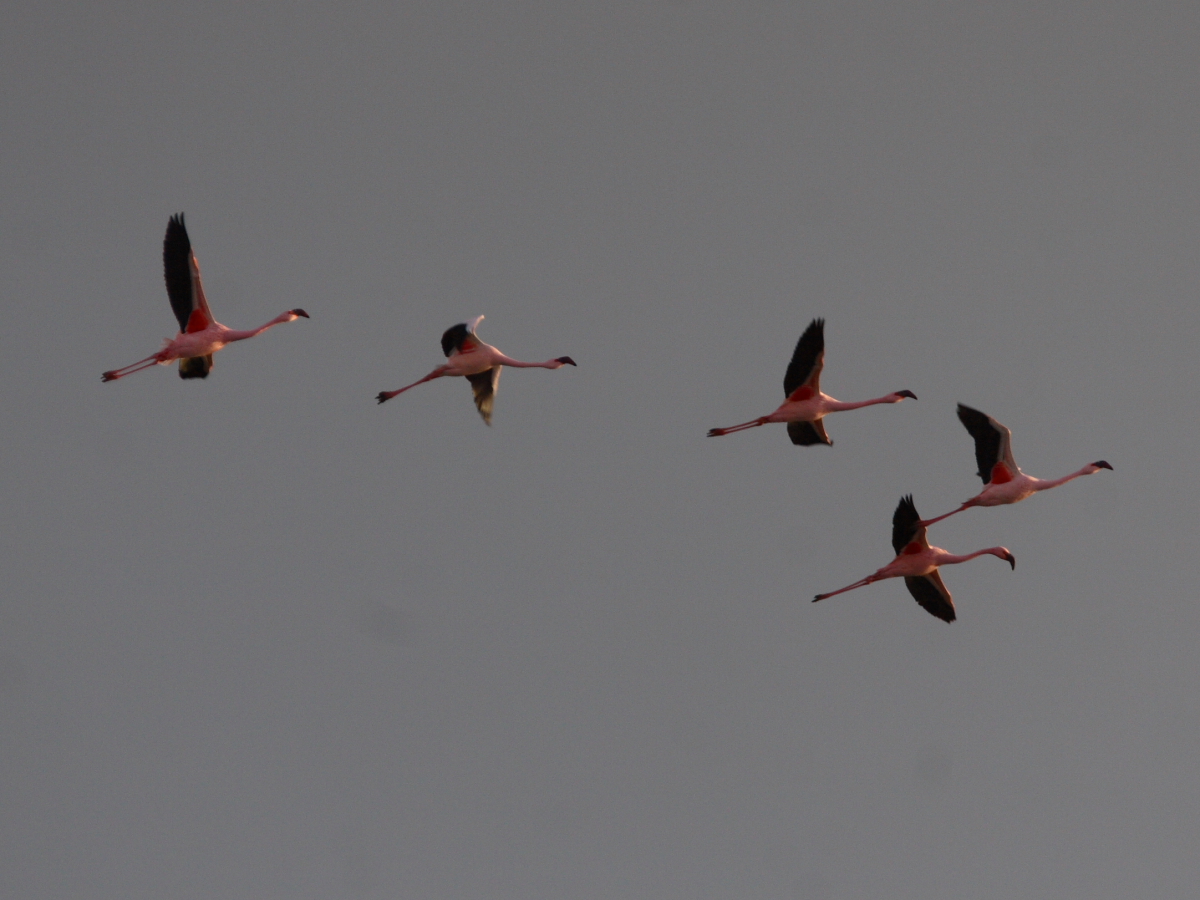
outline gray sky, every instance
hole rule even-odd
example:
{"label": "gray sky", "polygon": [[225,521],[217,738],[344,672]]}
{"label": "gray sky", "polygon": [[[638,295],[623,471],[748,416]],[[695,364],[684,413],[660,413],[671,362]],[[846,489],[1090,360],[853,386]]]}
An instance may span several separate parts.
{"label": "gray sky", "polygon": [[[0,260],[7,321],[0,338],[5,596],[0,601],[0,895],[27,898],[920,898],[1190,898],[1200,877],[1200,678],[1195,558],[1200,193],[1200,10],[1189,4],[763,3],[453,4],[8,4],[0,13]],[[937,527],[935,542],[957,553],[1002,542],[1018,557],[1016,572],[990,557],[945,571],[961,617],[950,627],[925,614],[894,580],[813,606],[808,599],[864,576],[890,559],[890,513],[904,492],[930,517],[978,492],[971,441],[953,414],[961,400],[1011,426],[1019,464],[1051,478],[1103,457],[1116,468],[1012,507],[969,511]],[[148,355],[175,329],[161,278],[161,241],[169,214],[184,210],[215,314],[232,328],[252,327],[295,305],[313,316],[222,352],[205,383],[157,369],[102,386],[99,373]],[[921,399],[829,418],[835,448],[793,448],[780,425],[709,441],[704,432],[772,411],[794,340],[813,316],[827,319],[826,391],[848,401],[908,387]],[[481,337],[520,359],[572,354],[579,368],[506,373],[488,430],[461,380],[432,382],[379,408],[373,395],[415,380],[438,363],[441,330],[481,313]]]}

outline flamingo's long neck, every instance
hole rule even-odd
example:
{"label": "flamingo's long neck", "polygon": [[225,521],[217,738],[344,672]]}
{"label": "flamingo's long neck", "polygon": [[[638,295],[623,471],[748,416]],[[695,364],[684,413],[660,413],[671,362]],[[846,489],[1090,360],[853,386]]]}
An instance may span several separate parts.
{"label": "flamingo's long neck", "polygon": [[501,353],[497,353],[495,359],[495,364],[513,367],[539,367],[551,369],[556,369],[564,364],[557,359],[555,359],[544,362],[525,362],[516,360],[508,357]]}
{"label": "flamingo's long neck", "polygon": [[1058,479],[1050,480],[1042,480],[1038,479],[1034,481],[1033,487],[1035,491],[1040,491],[1052,488],[1058,486],[1083,475],[1091,474],[1095,470],[1093,466],[1089,465],[1084,467],[1080,470]]}
{"label": "flamingo's long neck", "polygon": [[995,547],[978,550],[970,554],[962,555],[947,554],[939,558],[937,563],[939,566],[949,564],[956,564],[965,562],[983,555],[993,555],[1004,560],[1005,557],[1003,548]]}
{"label": "flamingo's long neck", "polygon": [[252,338],[274,326],[292,320],[293,314],[289,311],[281,314],[258,328],[249,330],[226,330],[223,337],[226,342],[232,342]]}
{"label": "flamingo's long neck", "polygon": [[827,410],[831,412],[838,411],[846,411],[866,407],[872,405],[894,402],[895,394],[889,394],[883,397],[868,400],[853,402],[846,402],[834,400],[827,401],[825,405]]}

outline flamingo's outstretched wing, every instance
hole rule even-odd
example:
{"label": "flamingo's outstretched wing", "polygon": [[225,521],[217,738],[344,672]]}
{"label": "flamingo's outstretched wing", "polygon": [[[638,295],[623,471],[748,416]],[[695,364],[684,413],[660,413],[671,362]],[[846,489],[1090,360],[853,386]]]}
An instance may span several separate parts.
{"label": "flamingo's outstretched wing", "polygon": [[997,462],[1003,462],[1010,468],[1010,474],[1015,475],[1019,470],[1012,455],[1010,430],[991,417],[979,411],[959,403],[957,409],[957,416],[974,440],[979,475],[985,485],[991,482],[994,468]]}
{"label": "flamingo's outstretched wing", "polygon": [[441,344],[444,355],[448,358],[456,353],[464,353],[474,349],[481,343],[475,336],[475,330],[479,323],[485,317],[479,316],[470,322],[456,324],[444,332],[441,339]]}
{"label": "flamingo's outstretched wing", "polygon": [[495,366],[482,372],[466,376],[472,387],[476,406],[485,423],[490,426],[495,394],[497,389],[499,379],[503,366]]}
{"label": "flamingo's outstretched wing", "polygon": [[201,378],[206,378],[213,367],[213,355],[209,354],[202,357],[183,358],[179,359],[179,374],[182,379]]}
{"label": "flamingo's outstretched wing", "polygon": [[956,613],[951,596],[941,579],[939,571],[935,570],[926,576],[910,576],[903,578],[907,588],[919,605],[932,615],[948,623],[956,620]]}
{"label": "flamingo's outstretched wing", "polygon": [[787,432],[793,444],[805,446],[823,444],[832,446],[832,442],[828,437],[821,420],[811,422],[793,421],[787,423]]}
{"label": "flamingo's outstretched wing", "polygon": [[459,352],[464,341],[468,339],[469,335],[468,327],[466,323],[459,323],[446,330],[441,337],[441,344],[444,355],[448,358],[454,353]]}
{"label": "flamingo's outstretched wing", "polygon": [[893,516],[892,544],[895,552],[900,555],[907,547],[915,542],[923,549],[928,548],[925,527],[920,524],[920,517],[916,510],[911,495],[905,495],[899,502]]}
{"label": "flamingo's outstretched wing", "polygon": [[790,396],[799,387],[808,386],[816,392],[820,390],[819,381],[824,359],[824,337],[823,333],[824,319],[818,318],[813,320],[798,340],[790,363],[784,377],[785,396]]}
{"label": "flamingo's outstretched wing", "polygon": [[[192,250],[183,217],[181,213],[170,217],[163,245],[164,275],[169,299],[181,332],[194,333],[208,328],[214,320],[203,290],[198,263]],[[212,367],[212,356],[180,359],[179,373],[181,378],[206,378]]]}
{"label": "flamingo's outstretched wing", "polygon": [[165,281],[170,302],[181,332],[194,332],[205,329],[214,320],[202,287],[199,269],[184,222],[184,215],[180,213],[170,218],[164,240],[163,255]]}

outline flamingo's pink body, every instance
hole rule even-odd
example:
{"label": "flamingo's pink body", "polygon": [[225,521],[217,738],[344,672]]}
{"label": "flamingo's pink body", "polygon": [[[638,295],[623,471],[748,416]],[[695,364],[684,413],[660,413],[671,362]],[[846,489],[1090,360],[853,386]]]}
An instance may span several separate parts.
{"label": "flamingo's pink body", "polygon": [[897,554],[893,560],[869,576],[838,590],[813,597],[815,602],[885,579],[903,577],[907,588],[920,605],[932,615],[947,622],[955,621],[956,615],[952,598],[941,579],[938,568],[944,565],[961,563],[983,555],[993,555],[1008,562],[1015,570],[1015,556],[1003,546],[985,548],[966,555],[956,555],[928,543],[925,526],[920,520],[911,496],[902,498],[893,516],[893,546]]}
{"label": "flamingo's pink body", "polygon": [[1079,477],[1096,473],[1104,469],[1112,470],[1112,466],[1104,460],[1099,460],[1061,478],[1050,480],[1040,479],[1023,473],[1014,461],[1011,445],[1011,431],[992,417],[959,403],[957,415],[974,439],[979,473],[986,486],[978,495],[962,503],[958,508],[922,523],[929,526],[957,513],[975,506],[990,507],[1015,503],[1030,497],[1035,493],[1053,488]]}
{"label": "flamingo's pink body", "polygon": [[820,380],[824,359],[823,319],[814,319],[798,341],[784,379],[786,401],[771,414],[731,427],[710,429],[707,436],[721,436],[772,423],[788,423],[788,435],[795,445],[832,444],[823,426],[822,419],[830,413],[857,409],[872,405],[898,403],[907,398],[916,399],[916,395],[906,389],[874,399],[854,402],[839,401],[821,391]]}
{"label": "flamingo's pink body", "polygon": [[380,392],[376,398],[380,404],[418,385],[437,378],[460,376],[468,378],[472,386],[477,407],[485,422],[490,426],[494,399],[499,377],[504,366],[527,368],[537,367],[551,369],[577,364],[569,357],[565,356],[542,362],[524,362],[508,357],[496,348],[480,340],[474,332],[484,317],[480,316],[468,323],[461,323],[450,328],[442,335],[442,345],[447,361],[416,382],[393,391]]}
{"label": "flamingo's pink body", "polygon": [[102,381],[113,381],[154,365],[165,365],[180,359],[180,376],[184,378],[205,378],[212,367],[212,355],[230,343],[251,338],[278,324],[309,316],[300,308],[286,311],[258,328],[247,330],[233,330],[216,321],[205,298],[198,262],[192,250],[181,213],[171,218],[164,241],[164,269],[169,299],[180,326],[180,332],[155,354],[128,366],[103,373]]}

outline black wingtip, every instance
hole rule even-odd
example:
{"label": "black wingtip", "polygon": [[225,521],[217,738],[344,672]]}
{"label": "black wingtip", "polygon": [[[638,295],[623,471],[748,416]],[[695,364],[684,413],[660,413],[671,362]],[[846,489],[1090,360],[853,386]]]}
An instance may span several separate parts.
{"label": "black wingtip", "polygon": [[1112,465],[1102,459],[1091,464],[1093,466],[1104,469],[1113,470]]}
{"label": "black wingtip", "polygon": [[919,398],[912,392],[908,390],[901,390],[896,392],[898,396],[910,398],[915,400]]}
{"label": "black wingtip", "polygon": [[577,365],[571,357],[567,356],[563,356],[556,359],[557,362],[573,366]]}
{"label": "black wingtip", "polygon": [[291,313],[297,316],[306,318],[310,318],[309,314],[301,308],[295,308],[291,310]]}

